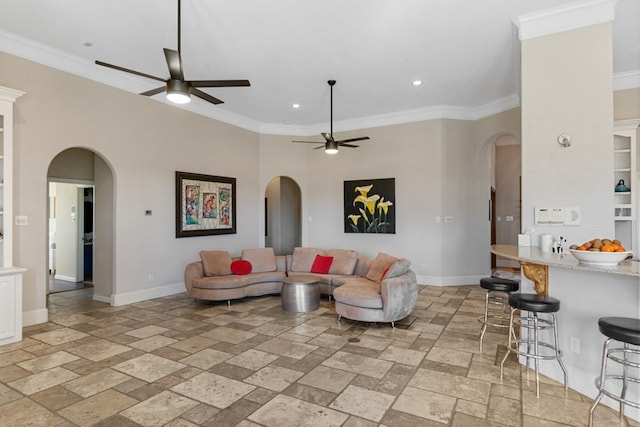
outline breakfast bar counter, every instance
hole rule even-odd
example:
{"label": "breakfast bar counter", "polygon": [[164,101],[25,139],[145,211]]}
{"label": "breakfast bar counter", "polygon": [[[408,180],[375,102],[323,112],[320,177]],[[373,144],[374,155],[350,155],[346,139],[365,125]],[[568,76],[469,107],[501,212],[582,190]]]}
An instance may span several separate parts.
{"label": "breakfast bar counter", "polygon": [[640,279],[640,262],[626,260],[615,266],[604,266],[580,263],[570,252],[558,254],[554,253],[543,252],[537,247],[506,245],[492,245],[491,252],[495,255],[520,262],[525,276],[534,282],[534,290],[539,294],[544,295],[548,295],[549,290],[548,271],[548,267],[557,267],[567,269],[583,271],[630,276]]}
{"label": "breakfast bar counter", "polygon": [[[581,263],[569,252],[561,254],[542,252],[538,247],[521,247],[513,245],[493,245],[490,250],[495,255],[519,262],[522,266],[521,291],[527,293],[533,290],[537,293],[554,297],[561,302],[558,314],[560,346],[563,352],[562,358],[569,373],[569,387],[592,398],[597,394],[593,381],[599,375],[602,347],[605,337],[599,332],[598,321],[599,317],[614,316],[636,318],[640,317],[640,262],[633,260],[627,260],[612,266],[593,265]],[[555,380],[562,381],[563,373],[557,364],[545,363],[540,366],[541,372]],[[627,408],[627,414],[640,421],[640,410]],[[633,399],[640,400],[640,389],[628,390],[629,395],[633,394]],[[605,400],[606,404],[617,409],[617,403]]]}

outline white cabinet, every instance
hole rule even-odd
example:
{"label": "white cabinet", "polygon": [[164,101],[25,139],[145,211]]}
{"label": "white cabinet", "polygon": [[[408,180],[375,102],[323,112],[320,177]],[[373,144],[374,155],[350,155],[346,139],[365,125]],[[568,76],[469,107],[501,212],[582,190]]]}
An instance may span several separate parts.
{"label": "white cabinet", "polygon": [[12,222],[13,212],[13,109],[16,99],[25,93],[23,92],[0,86],[0,231],[1,235],[0,254],[0,346],[22,340],[22,275],[25,269],[12,266],[13,262],[12,251],[13,226]]}
{"label": "white cabinet", "polygon": [[22,340],[22,275],[25,269],[17,268],[2,268],[0,271],[0,346]]}
{"label": "white cabinet", "polygon": [[640,184],[640,179],[638,165],[638,127],[640,120],[615,121],[613,143],[614,157],[614,173],[612,185],[612,191],[614,191],[614,214],[616,239],[620,240],[627,250],[633,251],[635,258],[638,258],[638,252],[640,237],[638,233],[638,192]]}

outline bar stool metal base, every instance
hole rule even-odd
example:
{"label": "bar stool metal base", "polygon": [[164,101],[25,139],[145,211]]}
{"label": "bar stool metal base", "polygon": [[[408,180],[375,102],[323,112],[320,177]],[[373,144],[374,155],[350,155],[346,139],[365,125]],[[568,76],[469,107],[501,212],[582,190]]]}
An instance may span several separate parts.
{"label": "bar stool metal base", "polygon": [[479,341],[479,351],[483,352],[483,340],[488,326],[499,328],[509,328],[509,316],[502,310],[500,314],[490,314],[489,309],[491,305],[499,306],[503,308],[507,306],[508,302],[508,294],[519,289],[519,282],[508,279],[490,277],[481,279],[480,284],[481,288],[486,289],[484,314],[477,317],[477,321],[482,324],[481,334]]}
{"label": "bar stool metal base", "polygon": [[[511,309],[510,317],[508,349],[500,365],[500,379],[503,380],[504,364],[511,353],[526,357],[527,375],[529,367],[529,360],[533,358],[536,380],[536,396],[539,397],[539,360],[557,360],[563,372],[564,389],[568,390],[568,376],[567,371],[561,359],[562,353],[559,347],[556,312],[559,308],[560,302],[556,299],[535,294],[513,294],[508,298]],[[546,329],[552,329],[554,342],[550,343],[539,341],[538,332]],[[516,339],[515,326],[519,326],[527,330],[526,338]],[[527,311],[527,317],[514,318],[517,310]],[[548,313],[549,319],[541,318],[539,313]],[[522,345],[526,348],[521,350]]]}
{"label": "bar stool metal base", "polygon": [[[593,426],[593,414],[602,397],[606,396],[619,402],[619,414],[621,421],[624,417],[624,406],[628,405],[635,408],[640,408],[640,402],[628,400],[626,394],[629,383],[640,384],[640,319],[613,317],[599,318],[600,331],[607,337],[603,345],[601,370],[600,376],[595,379],[594,383],[599,392],[589,412],[589,426]],[[622,366],[622,374],[607,373],[607,364],[609,360]],[[610,347],[614,341],[622,342],[622,347]],[[620,392],[614,393],[614,384],[620,384]]]}

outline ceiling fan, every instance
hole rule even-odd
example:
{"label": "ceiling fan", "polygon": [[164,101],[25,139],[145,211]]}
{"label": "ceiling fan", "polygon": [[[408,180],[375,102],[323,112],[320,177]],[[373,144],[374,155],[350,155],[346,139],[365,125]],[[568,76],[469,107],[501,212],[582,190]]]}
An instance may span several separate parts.
{"label": "ceiling fan", "polygon": [[189,102],[192,94],[213,104],[221,104],[223,101],[197,88],[200,87],[231,87],[250,86],[249,80],[199,80],[189,81],[184,79],[183,69],[180,51],[181,45],[181,0],[178,0],[178,37],[177,50],[164,48],[164,52],[170,76],[168,79],[158,77],[100,61],[96,60],[96,64],[117,70],[160,81],[166,85],[139,94],[146,96],[152,96],[165,91],[169,100],[175,103],[181,104]]}
{"label": "ceiling fan", "polygon": [[[338,147],[344,147],[357,148],[360,146],[351,144],[353,142],[371,139],[367,136],[359,137],[336,141],[333,137],[333,86],[336,84],[336,80],[329,80],[328,83],[330,86],[330,100],[331,104],[330,115],[330,133],[322,132],[321,134],[326,140],[325,144],[315,148],[318,149],[324,148],[326,154],[334,154],[338,153]],[[295,143],[311,143],[320,144],[319,142],[311,141],[291,141]]]}

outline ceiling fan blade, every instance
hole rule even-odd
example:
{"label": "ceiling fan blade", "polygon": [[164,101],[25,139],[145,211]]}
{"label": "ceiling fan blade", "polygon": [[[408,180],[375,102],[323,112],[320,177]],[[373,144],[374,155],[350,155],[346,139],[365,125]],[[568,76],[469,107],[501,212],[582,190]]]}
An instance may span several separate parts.
{"label": "ceiling fan blade", "polygon": [[324,132],[321,133],[321,134],[325,139],[327,142],[334,141],[334,140],[330,133]]}
{"label": "ceiling fan blade", "polygon": [[139,94],[141,95],[148,96],[152,96],[166,91],[166,86],[162,86]]}
{"label": "ceiling fan blade", "polygon": [[184,81],[181,58],[179,52],[177,51],[166,48],[164,48],[164,51],[167,64],[170,73],[171,79],[179,80]]}
{"label": "ceiling fan blade", "polygon": [[291,142],[298,143],[306,143],[321,144],[325,144],[321,142],[311,141],[303,141],[295,140]]}
{"label": "ceiling fan blade", "polygon": [[121,71],[148,78],[156,80],[163,82],[166,82],[166,79],[161,78],[147,74],[136,71],[115,65],[96,60],[95,64]]}
{"label": "ceiling fan blade", "polygon": [[233,87],[250,86],[250,82],[247,80],[202,80],[198,81],[188,81],[194,87]]}
{"label": "ceiling fan blade", "polygon": [[341,143],[337,144],[341,147],[343,147],[358,148],[359,146],[360,145],[355,145],[346,143]]}
{"label": "ceiling fan blade", "polygon": [[223,101],[208,94],[196,88],[192,88],[191,90],[191,94],[196,96],[209,102],[216,105],[224,103]]}
{"label": "ceiling fan blade", "polygon": [[338,141],[336,141],[336,142],[341,145],[345,145],[343,143],[355,142],[358,141],[368,140],[371,139],[367,136],[363,137],[352,138]]}

